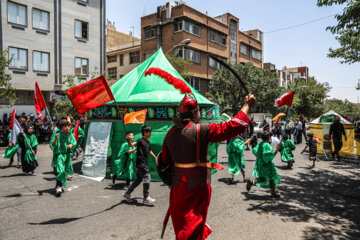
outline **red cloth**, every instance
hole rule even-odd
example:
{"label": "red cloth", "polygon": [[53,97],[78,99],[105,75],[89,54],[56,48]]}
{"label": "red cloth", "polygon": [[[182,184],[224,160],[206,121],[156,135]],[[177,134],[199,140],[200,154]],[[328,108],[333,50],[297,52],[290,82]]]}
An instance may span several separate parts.
{"label": "red cloth", "polygon": [[78,113],[80,115],[106,103],[115,99],[106,80],[104,76],[101,76],[97,78],[72,88],[66,90],[66,94],[71,101],[75,109]]}
{"label": "red cloth", "polygon": [[73,134],[76,140],[77,142],[79,138],[79,136],[78,132],[80,121],[81,120],[78,120],[77,124],[76,124],[74,129]]}
{"label": "red cloth", "polygon": [[46,104],[40,89],[37,82],[35,82],[34,97],[34,104],[37,116],[37,118],[39,118],[41,122],[43,122],[42,111],[46,108]]}
{"label": "red cloth", "polygon": [[[176,188],[171,185],[170,198],[170,207],[169,207],[175,233],[177,239],[181,240],[190,239],[202,240],[207,238],[212,231],[206,224],[206,218],[211,196],[211,187],[209,183],[195,188],[189,191],[187,180],[183,177]],[[250,120],[244,112],[240,111],[232,120],[222,123],[210,124],[210,129],[205,139],[209,142],[218,142],[233,138],[245,130],[250,123]],[[162,146],[161,160],[164,165],[169,165],[171,162],[171,156],[169,151],[165,145]]]}
{"label": "red cloth", "polygon": [[11,116],[11,120],[10,125],[8,129],[9,130],[11,130],[13,127],[14,120],[16,116],[16,108],[14,108],[14,110]]}
{"label": "red cloth", "polygon": [[275,100],[275,106],[278,107],[285,105],[290,106],[292,105],[293,98],[295,93],[295,90],[289,93],[286,93],[279,97]]}

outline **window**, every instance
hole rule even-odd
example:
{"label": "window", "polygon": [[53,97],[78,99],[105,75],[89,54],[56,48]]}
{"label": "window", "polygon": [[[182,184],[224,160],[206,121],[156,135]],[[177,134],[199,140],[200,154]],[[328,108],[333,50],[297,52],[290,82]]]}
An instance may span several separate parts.
{"label": "window", "polygon": [[114,68],[108,68],[108,74],[111,79],[116,79],[117,77],[117,67],[112,67]]}
{"label": "window", "polygon": [[18,4],[13,2],[8,1],[8,22],[11,23],[22,25],[27,25],[27,7],[23,5]]}
{"label": "window", "polygon": [[28,50],[16,48],[10,47],[9,48],[9,58],[11,61],[9,66],[12,68],[23,69],[27,69],[28,66],[27,51]]}
{"label": "window", "polygon": [[200,36],[200,27],[194,24],[190,23],[186,21],[184,21],[184,26],[185,24],[184,29],[185,31],[189,32],[198,36]]}
{"label": "window", "polygon": [[253,49],[252,50],[252,57],[258,60],[261,60],[261,52],[257,50]]}
{"label": "window", "polygon": [[75,37],[78,38],[88,39],[88,23],[86,22],[81,21],[77,20],[75,20]]}
{"label": "window", "polygon": [[174,32],[178,31],[183,30],[183,26],[182,28],[183,24],[183,21],[181,20],[174,23]]}
{"label": "window", "polygon": [[200,53],[190,49],[186,49],[185,47],[184,52],[184,59],[187,60],[197,63],[201,64],[200,63]]}
{"label": "window", "polygon": [[128,54],[130,55],[129,62],[130,64],[137,63],[141,62],[140,61],[140,51],[135,51],[137,52],[132,52]]}
{"label": "window", "polygon": [[88,0],[77,0],[85,3],[88,3]]}
{"label": "window", "polygon": [[119,56],[120,64],[118,65],[123,66],[123,61],[124,55],[122,54],[120,55]]}
{"label": "window", "polygon": [[177,57],[183,57],[183,48],[176,48],[174,51],[174,56]]}
{"label": "window", "polygon": [[33,70],[35,71],[39,71],[48,72],[50,71],[49,66],[49,62],[50,58],[49,57],[49,53],[42,52],[38,51],[34,51],[33,54]]}
{"label": "window", "polygon": [[220,66],[220,65],[216,60],[211,57],[209,57],[209,66],[215,68],[219,68]]}
{"label": "window", "polygon": [[109,56],[107,57],[108,63],[112,63],[117,61],[117,55],[113,55],[115,56]]}
{"label": "window", "polygon": [[48,12],[36,9],[33,9],[33,28],[49,31],[49,14]]}
{"label": "window", "polygon": [[226,45],[226,37],[227,39],[226,35],[222,34],[219,33],[218,36],[218,43],[224,45]]}
{"label": "window", "polygon": [[148,28],[144,28],[144,32],[145,38],[146,39],[152,38],[157,36],[157,29],[154,27],[146,27]]}
{"label": "window", "polygon": [[195,90],[200,91],[200,78],[192,77],[190,77],[188,83],[189,81],[189,83]]}
{"label": "window", "polygon": [[216,36],[215,32],[211,31],[209,31],[209,40],[213,42],[216,42]]}
{"label": "window", "polygon": [[75,75],[86,76],[88,75],[88,59],[82,58],[80,58],[76,57],[75,60]]}
{"label": "window", "polygon": [[247,46],[246,45],[240,44],[240,53],[246,55],[247,55]]}

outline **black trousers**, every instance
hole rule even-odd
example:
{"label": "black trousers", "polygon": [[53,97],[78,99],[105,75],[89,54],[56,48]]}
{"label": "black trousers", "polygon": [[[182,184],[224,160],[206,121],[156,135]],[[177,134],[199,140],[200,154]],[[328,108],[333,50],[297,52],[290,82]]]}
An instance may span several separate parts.
{"label": "black trousers", "polygon": [[147,168],[143,168],[139,167],[140,168],[137,168],[136,178],[135,179],[129,187],[127,191],[126,192],[127,194],[131,194],[138,185],[143,181],[143,193],[144,199],[148,197],[149,195],[149,191],[151,178],[149,172]]}
{"label": "black trousers", "polygon": [[332,156],[336,155],[338,159],[340,159],[340,155],[339,152],[341,149],[343,145],[342,141],[341,139],[333,138],[334,149],[334,153],[333,151]]}

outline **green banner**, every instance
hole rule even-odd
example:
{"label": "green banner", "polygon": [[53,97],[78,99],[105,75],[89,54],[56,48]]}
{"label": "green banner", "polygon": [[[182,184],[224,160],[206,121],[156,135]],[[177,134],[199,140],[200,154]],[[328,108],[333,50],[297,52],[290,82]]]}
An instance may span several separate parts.
{"label": "green banner", "polygon": [[334,122],[335,116],[336,115],[327,115],[320,118],[320,123],[330,123]]}
{"label": "green banner", "polygon": [[[129,113],[138,111],[146,109],[147,111],[146,121],[170,121],[179,114],[178,106],[163,106],[159,105],[145,106],[141,105],[137,106],[135,105],[127,106],[119,105],[120,112],[125,113]],[[118,109],[115,104],[108,104],[96,108],[88,112],[88,120],[110,120],[119,121],[121,120],[118,113]],[[200,106],[201,120],[220,120],[220,111],[218,106],[204,107]]]}

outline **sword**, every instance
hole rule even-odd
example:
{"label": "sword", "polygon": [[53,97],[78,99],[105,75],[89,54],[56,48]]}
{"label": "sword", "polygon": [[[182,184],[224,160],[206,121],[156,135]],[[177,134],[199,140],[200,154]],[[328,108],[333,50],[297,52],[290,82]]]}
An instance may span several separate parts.
{"label": "sword", "polygon": [[161,234],[161,238],[162,240],[167,226],[170,215],[170,210],[168,207],[168,209],[163,222],[163,226]]}

